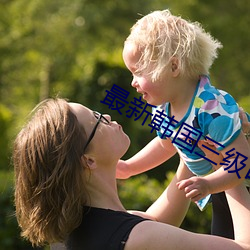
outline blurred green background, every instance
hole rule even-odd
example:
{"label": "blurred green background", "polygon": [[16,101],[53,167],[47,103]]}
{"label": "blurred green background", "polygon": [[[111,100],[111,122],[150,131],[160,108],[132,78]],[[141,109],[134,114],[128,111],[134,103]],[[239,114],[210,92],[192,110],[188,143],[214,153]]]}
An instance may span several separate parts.
{"label": "blurred green background", "polygon": [[[173,14],[180,15],[185,18],[202,23],[203,27],[219,40],[224,46],[211,70],[211,79],[215,86],[228,92],[234,96],[237,101],[246,111],[250,112],[250,90],[248,80],[250,76],[250,34],[249,30],[250,18],[250,7],[249,0],[212,0],[208,1],[194,0],[177,1],[169,0],[140,0],[134,1],[100,0],[0,0],[0,150],[0,249],[15,250],[32,249],[29,243],[22,240],[14,215],[13,196],[13,174],[11,162],[11,150],[13,138],[20,129],[26,117],[30,111],[37,103],[45,98],[58,95],[83,104],[101,112],[111,114],[112,118],[122,124],[131,139],[131,147],[124,158],[133,155],[155,136],[147,125],[141,126],[143,118],[137,121],[127,118],[125,114],[121,115],[115,110],[109,109],[107,105],[100,103],[106,95],[105,90],[110,90],[115,83],[130,92],[129,101],[138,96],[130,85],[132,77],[124,65],[121,55],[124,40],[129,33],[129,29],[137,19],[153,10],[169,8]],[[150,204],[161,192],[171,179],[178,163],[178,156],[157,168],[146,173],[118,183],[121,197],[127,209],[146,209]],[[196,206],[192,204],[182,227],[197,232],[210,232],[211,206],[204,212],[200,212]]]}

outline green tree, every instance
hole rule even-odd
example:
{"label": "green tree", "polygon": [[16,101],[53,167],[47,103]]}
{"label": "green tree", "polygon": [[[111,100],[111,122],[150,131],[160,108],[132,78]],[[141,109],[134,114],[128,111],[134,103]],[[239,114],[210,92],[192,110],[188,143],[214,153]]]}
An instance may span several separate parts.
{"label": "green tree", "polygon": [[[181,1],[159,0],[116,1],[110,0],[32,0],[1,0],[0,5],[0,146],[0,169],[8,169],[12,139],[23,123],[30,110],[41,100],[49,96],[59,95],[84,104],[103,113],[110,113],[113,119],[123,125],[124,129],[131,137],[131,147],[125,158],[134,154],[155,136],[146,125],[141,125],[143,117],[136,121],[127,117],[125,113],[121,115],[116,111],[101,103],[109,89],[116,84],[130,92],[128,99],[132,101],[134,97],[140,98],[130,85],[131,77],[124,65],[121,57],[123,42],[129,33],[129,29],[137,19],[153,10],[169,8],[176,15],[181,15],[185,18],[201,22],[205,29],[222,42],[224,46],[211,70],[211,75],[213,82],[217,87],[225,90],[232,94],[246,110],[250,112],[249,102],[250,90],[248,84],[249,74],[249,49],[250,35],[248,27],[250,6],[248,0],[208,1],[191,0]],[[132,178],[121,185],[122,196],[130,208],[137,207],[145,208],[152,200],[147,200],[148,193],[155,193],[149,197],[154,197],[162,187],[168,171],[175,170],[178,163],[178,156],[159,167],[136,179]],[[191,205],[185,224],[187,228],[204,232],[209,230],[209,222],[210,212],[202,213],[202,221],[198,221],[200,213],[195,206]],[[139,189],[137,201],[132,199],[131,188]],[[206,224],[206,231],[200,227]],[[140,186],[140,182],[145,189]]]}

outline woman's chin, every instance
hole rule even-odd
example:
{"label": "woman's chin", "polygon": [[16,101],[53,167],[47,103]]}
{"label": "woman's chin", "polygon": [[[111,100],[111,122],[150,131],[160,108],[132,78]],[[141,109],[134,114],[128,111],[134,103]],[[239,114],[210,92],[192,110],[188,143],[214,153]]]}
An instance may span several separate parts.
{"label": "woman's chin", "polygon": [[130,143],[130,139],[127,135],[125,140],[124,138],[124,142],[123,146],[124,144],[124,149],[123,153],[121,157],[125,155],[125,154],[128,150],[131,142]]}

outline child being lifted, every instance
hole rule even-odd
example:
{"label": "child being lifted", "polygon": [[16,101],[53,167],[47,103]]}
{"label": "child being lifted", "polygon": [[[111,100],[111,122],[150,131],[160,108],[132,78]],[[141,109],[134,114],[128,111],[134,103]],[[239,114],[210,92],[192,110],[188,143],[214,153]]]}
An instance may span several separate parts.
{"label": "child being lifted", "polygon": [[[129,35],[124,44],[123,57],[126,66],[133,75],[133,79],[131,84],[147,103],[158,106],[153,109],[154,119],[151,125],[153,130],[157,130],[157,137],[147,144],[144,148],[131,158],[125,161],[120,161],[117,168],[117,178],[126,178],[144,172],[157,166],[169,159],[177,152],[191,171],[195,176],[180,182],[178,187],[184,190],[187,197],[199,203],[203,207],[209,199],[210,194],[221,193],[218,200],[227,207],[225,196],[221,192],[241,183],[245,178],[249,178],[250,156],[250,149],[244,134],[241,130],[241,122],[239,118],[239,107],[231,95],[212,86],[209,75],[209,70],[214,60],[217,56],[217,50],[222,47],[221,43],[204,30],[199,23],[187,21],[180,17],[172,15],[168,9],[161,11],[155,11],[143,17],[134,24]],[[223,167],[217,165],[218,171],[213,171],[212,159],[206,159],[202,149],[202,144],[197,141],[206,140],[214,145],[224,156]],[[229,208],[224,213],[224,231],[230,230],[226,236],[233,239],[233,231],[229,229],[227,223],[231,221]],[[220,234],[219,229],[214,228],[215,234]],[[224,168],[228,168],[226,172]]]}

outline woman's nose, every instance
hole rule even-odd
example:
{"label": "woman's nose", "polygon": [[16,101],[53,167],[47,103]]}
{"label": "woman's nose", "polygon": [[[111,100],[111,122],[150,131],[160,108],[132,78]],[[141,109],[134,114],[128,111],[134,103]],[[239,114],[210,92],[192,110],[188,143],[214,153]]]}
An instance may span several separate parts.
{"label": "woman's nose", "polygon": [[111,116],[107,114],[102,115],[110,122],[111,122]]}

